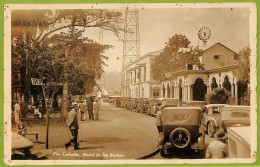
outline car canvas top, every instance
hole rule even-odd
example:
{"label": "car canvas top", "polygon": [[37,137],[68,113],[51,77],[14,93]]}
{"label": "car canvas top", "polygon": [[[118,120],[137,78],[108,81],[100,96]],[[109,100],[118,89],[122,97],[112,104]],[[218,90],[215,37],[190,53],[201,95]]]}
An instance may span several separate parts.
{"label": "car canvas top", "polygon": [[201,110],[201,107],[193,106],[186,106],[188,107],[184,106],[181,106],[177,107],[168,107],[163,110],[185,110],[183,109],[188,110],[195,110],[193,109],[197,110]]}
{"label": "car canvas top", "polygon": [[204,106],[207,108],[214,107],[223,107],[228,105],[226,104],[209,104]]}
{"label": "car canvas top", "polygon": [[223,107],[222,110],[226,110],[231,111],[231,110],[238,111],[242,111],[240,110],[245,111],[250,111],[250,106],[245,106],[231,105],[227,105]]}

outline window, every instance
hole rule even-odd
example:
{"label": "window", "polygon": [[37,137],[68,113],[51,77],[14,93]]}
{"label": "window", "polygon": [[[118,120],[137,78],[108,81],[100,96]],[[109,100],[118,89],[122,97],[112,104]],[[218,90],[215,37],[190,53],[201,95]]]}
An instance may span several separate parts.
{"label": "window", "polygon": [[220,55],[214,55],[214,59],[219,59]]}

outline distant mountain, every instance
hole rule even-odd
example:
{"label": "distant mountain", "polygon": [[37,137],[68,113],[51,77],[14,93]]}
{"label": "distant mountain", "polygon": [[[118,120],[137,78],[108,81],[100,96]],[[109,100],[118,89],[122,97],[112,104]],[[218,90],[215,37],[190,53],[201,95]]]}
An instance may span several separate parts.
{"label": "distant mountain", "polygon": [[116,72],[112,72],[104,73],[103,76],[103,81],[104,89],[109,90],[113,90],[117,92],[120,92],[121,90],[121,72],[118,72],[114,71]]}

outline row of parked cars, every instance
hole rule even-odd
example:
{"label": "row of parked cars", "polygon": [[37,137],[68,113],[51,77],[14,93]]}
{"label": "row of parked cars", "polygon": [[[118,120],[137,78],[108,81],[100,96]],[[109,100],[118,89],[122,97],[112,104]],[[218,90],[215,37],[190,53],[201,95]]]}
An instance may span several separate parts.
{"label": "row of parked cars", "polygon": [[207,133],[209,137],[214,137],[214,135],[220,128],[227,133],[229,127],[233,127],[250,126],[250,106],[245,106],[221,104],[206,104],[205,102],[197,101],[193,101],[186,103],[181,103],[178,99],[170,98],[148,99],[145,98],[135,99],[127,97],[113,97],[108,100],[110,104],[114,104],[118,107],[152,116],[156,116],[157,126],[159,133],[158,147],[162,156],[170,153],[169,150],[177,149],[180,150],[194,150],[202,158],[204,154],[205,142],[205,134]]}
{"label": "row of parked cars", "polygon": [[128,110],[151,116],[156,116],[157,112],[163,108],[164,107],[170,107],[170,106],[174,107],[179,105],[179,103],[178,99],[170,98],[137,98],[123,97],[113,96],[109,98],[109,100],[105,100],[107,103],[107,101],[111,104],[113,104],[117,107],[123,108]]}

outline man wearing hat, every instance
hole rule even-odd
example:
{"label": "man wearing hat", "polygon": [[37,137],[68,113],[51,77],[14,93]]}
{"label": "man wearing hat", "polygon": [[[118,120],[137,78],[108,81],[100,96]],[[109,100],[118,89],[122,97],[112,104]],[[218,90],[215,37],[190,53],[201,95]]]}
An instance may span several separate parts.
{"label": "man wearing hat", "polygon": [[79,149],[77,140],[78,134],[79,124],[78,126],[77,111],[75,108],[75,106],[70,106],[71,109],[69,113],[68,112],[67,121],[66,127],[68,127],[69,128],[71,133],[73,137],[73,139],[69,139],[71,140],[69,142],[65,144],[66,149],[72,144],[70,143],[74,143],[74,149]]}
{"label": "man wearing hat", "polygon": [[207,149],[206,154],[206,158],[209,159],[217,159],[226,158],[228,155],[228,146],[227,141],[228,143],[228,137],[227,132],[226,134],[224,130],[221,126],[215,134],[214,133],[214,138],[218,139],[215,141],[210,142]]}

